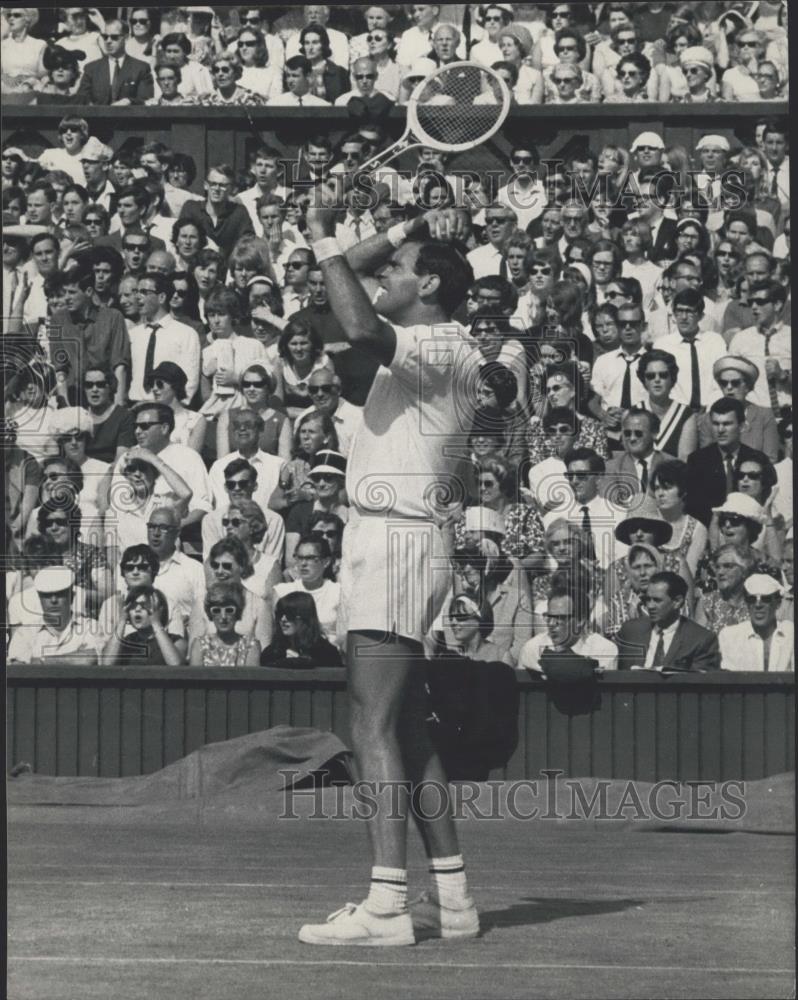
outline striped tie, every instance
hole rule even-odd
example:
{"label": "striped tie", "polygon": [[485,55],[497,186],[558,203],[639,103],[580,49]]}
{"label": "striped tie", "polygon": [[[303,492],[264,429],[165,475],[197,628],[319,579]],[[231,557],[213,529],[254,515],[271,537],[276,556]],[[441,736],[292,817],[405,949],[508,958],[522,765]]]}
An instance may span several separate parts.
{"label": "striped tie", "polygon": [[[766,375],[767,379],[768,390],[771,408],[776,418],[779,419],[781,414],[781,408],[778,397],[778,391],[775,378]],[[765,341],[764,355],[766,359],[771,357],[770,343],[771,339],[777,331],[772,329],[771,331],[764,333]]]}

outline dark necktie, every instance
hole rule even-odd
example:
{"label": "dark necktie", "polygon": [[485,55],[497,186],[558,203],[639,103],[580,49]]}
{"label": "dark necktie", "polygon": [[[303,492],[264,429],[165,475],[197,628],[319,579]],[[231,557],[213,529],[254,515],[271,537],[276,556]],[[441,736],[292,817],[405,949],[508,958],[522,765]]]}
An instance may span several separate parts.
{"label": "dark necktie", "polygon": [[155,366],[154,362],[156,346],[157,332],[161,327],[160,324],[155,323],[151,324],[147,324],[147,329],[151,330],[145,357],[144,378],[144,385],[147,386],[151,377]]}
{"label": "dark necktie", "polygon": [[647,491],[649,478],[647,460],[641,458],[640,462],[641,472],[640,480],[641,492],[645,493]]}
{"label": "dark necktie", "polygon": [[772,176],[770,188],[770,194],[774,196],[778,196],[778,168],[774,167],[772,169]]}
{"label": "dark necktie", "polygon": [[499,276],[505,280],[509,280],[508,268],[506,259],[502,254],[501,258]]}
{"label": "dark necktie", "polygon": [[653,660],[651,665],[652,669],[664,666],[665,653],[664,644],[664,634],[662,630],[657,629],[658,635],[658,639]]}
{"label": "dark necktie", "polygon": [[588,507],[584,504],[580,509],[582,513],[582,520],[581,529],[583,537],[583,543],[585,547],[585,553],[589,559],[595,558],[595,548],[592,530],[591,520]]}
{"label": "dark necktie", "polygon": [[683,342],[689,345],[690,349],[691,365],[691,391],[689,405],[690,409],[695,411],[700,408],[700,397],[701,391],[700,382],[699,363],[696,345],[694,340],[683,338]]}
{"label": "dark necktie", "polygon": [[621,409],[628,410],[632,408],[631,390],[631,367],[637,359],[636,355],[633,359],[624,358],[626,369],[623,379],[620,406]]}
{"label": "dark necktie", "polygon": [[734,491],[734,460],[733,456],[727,455],[724,458],[726,489],[726,494],[727,496]]}
{"label": "dark necktie", "polygon": [[301,95],[297,97],[298,101],[298,105],[300,106],[303,106],[303,99]]}
{"label": "dark necktie", "polygon": [[354,230],[357,242],[361,242],[362,238],[362,226],[360,218],[354,220]]}

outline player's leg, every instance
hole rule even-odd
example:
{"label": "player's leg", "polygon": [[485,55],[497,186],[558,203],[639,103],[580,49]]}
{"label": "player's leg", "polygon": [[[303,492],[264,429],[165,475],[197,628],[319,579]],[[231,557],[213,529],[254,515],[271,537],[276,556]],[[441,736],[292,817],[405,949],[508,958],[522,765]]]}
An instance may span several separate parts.
{"label": "player's leg", "polygon": [[373,861],[368,898],[357,907],[348,905],[330,917],[325,924],[303,926],[299,933],[300,940],[310,944],[333,945],[404,945],[415,943],[411,919],[407,911],[406,842],[409,793],[398,736],[398,724],[416,652],[415,644],[394,637],[384,643],[379,632],[349,632],[347,655],[351,738],[358,781],[371,783],[378,793],[374,815],[366,821]]}
{"label": "player's leg", "polygon": [[454,939],[476,936],[479,932],[479,919],[473,900],[469,895],[464,865],[449,799],[449,787],[443,765],[431,738],[428,724],[429,706],[425,683],[424,663],[417,661],[409,677],[399,725],[399,740],[407,773],[412,785],[412,815],[424,843],[433,883],[432,892],[424,895],[409,906],[416,934]]}

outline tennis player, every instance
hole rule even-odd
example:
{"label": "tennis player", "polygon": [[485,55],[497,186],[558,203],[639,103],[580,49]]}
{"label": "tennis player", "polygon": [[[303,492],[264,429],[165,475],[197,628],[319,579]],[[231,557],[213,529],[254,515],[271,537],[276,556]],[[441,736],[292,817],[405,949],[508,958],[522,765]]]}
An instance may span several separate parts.
{"label": "tennis player", "polygon": [[[428,733],[422,640],[445,600],[450,574],[443,536],[428,497],[455,478],[454,460],[446,455],[446,444],[462,430],[458,407],[475,353],[463,330],[451,319],[473,279],[473,271],[455,242],[464,235],[464,214],[453,209],[428,213],[365,240],[343,255],[333,237],[340,198],[330,186],[317,190],[316,204],[307,209],[307,222],[328,291],[330,305],[350,341],[381,364],[364,408],[363,422],[350,451],[346,482],[352,510],[344,535],[341,575],[342,609],[347,629],[347,661],[352,743],[359,780],[413,793],[394,801],[389,791],[367,824],[373,863],[368,897],[358,905],[349,903],[321,923],[302,926],[299,940],[320,945],[398,946],[415,944],[416,933],[447,938],[467,938],[479,934],[478,914],[468,891],[464,866],[450,809],[441,810],[441,789],[449,806],[446,776]],[[433,889],[407,908],[407,812],[417,821],[430,863]]]}

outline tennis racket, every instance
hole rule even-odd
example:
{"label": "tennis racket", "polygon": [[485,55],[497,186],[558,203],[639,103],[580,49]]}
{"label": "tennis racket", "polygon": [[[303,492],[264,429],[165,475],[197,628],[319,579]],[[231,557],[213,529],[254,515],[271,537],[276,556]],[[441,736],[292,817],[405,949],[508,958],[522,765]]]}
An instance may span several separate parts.
{"label": "tennis racket", "polygon": [[419,83],[411,93],[407,107],[407,128],[400,139],[368,160],[361,169],[371,169],[387,164],[408,150],[422,146],[449,153],[458,153],[483,144],[499,130],[510,109],[511,95],[503,79],[491,69],[470,61],[459,61],[442,66]]}

